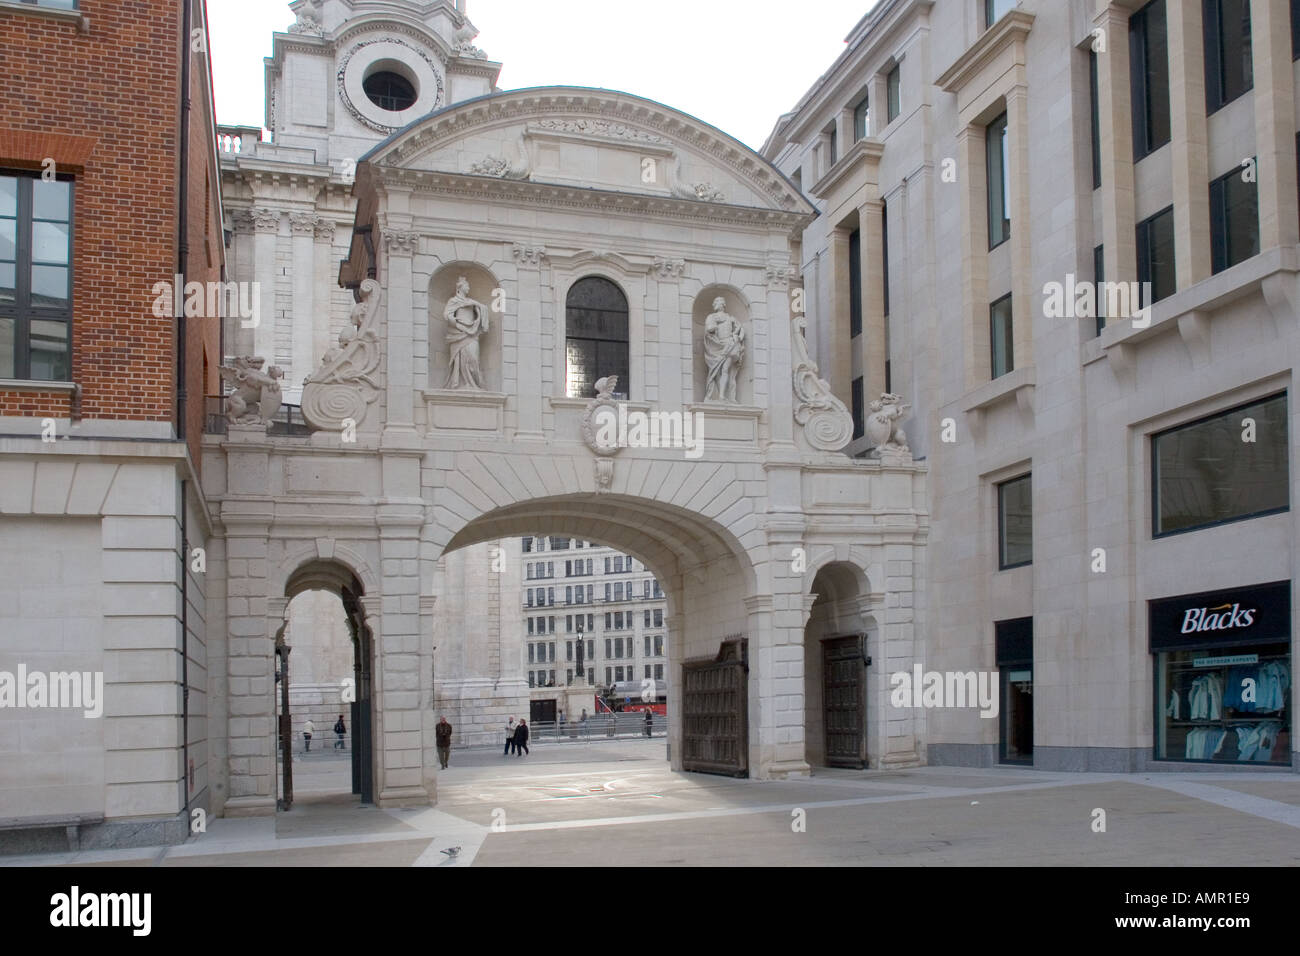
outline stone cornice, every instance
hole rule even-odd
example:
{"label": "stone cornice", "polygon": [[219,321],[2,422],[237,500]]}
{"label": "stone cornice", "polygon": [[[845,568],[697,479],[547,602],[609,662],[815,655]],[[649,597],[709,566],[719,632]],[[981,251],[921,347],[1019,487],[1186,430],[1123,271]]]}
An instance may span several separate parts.
{"label": "stone cornice", "polygon": [[857,141],[811,189],[811,194],[823,200],[850,177],[860,170],[867,173],[866,180],[873,184],[878,182],[878,165],[884,150],[884,145],[878,140],[871,138],[865,138]]}
{"label": "stone cornice", "polygon": [[[515,120],[548,119],[564,115],[579,119],[595,119],[649,131],[704,155],[729,170],[769,199],[777,209],[800,215],[811,215],[816,211],[781,174],[748,147],[701,122],[661,104],[620,93],[568,87],[557,87],[512,91],[455,104],[398,133],[368,153],[364,159],[375,166],[392,167],[406,165],[421,156],[486,125],[498,125]],[[724,204],[710,204],[711,216]]]}
{"label": "stone cornice", "polygon": [[1022,9],[1016,8],[1007,13],[992,27],[986,30],[934,83],[949,93],[957,93],[989,63],[1009,45],[1023,42],[1034,22],[1034,15]]}
{"label": "stone cornice", "polygon": [[801,230],[814,218],[814,214],[686,199],[665,196],[510,180],[456,173],[383,167],[375,167],[373,176],[377,181],[413,187],[414,191],[460,198],[573,209],[597,209],[705,223],[719,221],[780,226],[792,231]]}

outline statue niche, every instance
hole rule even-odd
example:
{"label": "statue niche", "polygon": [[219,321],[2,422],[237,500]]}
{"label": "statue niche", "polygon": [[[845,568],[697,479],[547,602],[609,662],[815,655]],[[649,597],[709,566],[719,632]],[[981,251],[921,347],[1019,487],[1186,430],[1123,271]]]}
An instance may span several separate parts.
{"label": "statue niche", "polygon": [[696,298],[693,310],[694,400],[709,403],[739,405],[752,403],[752,373],[747,360],[749,344],[747,325],[749,310],[737,292],[716,286],[704,289]]}
{"label": "statue niche", "polygon": [[500,287],[494,277],[479,265],[461,262],[447,264],[436,272],[429,285],[429,366],[428,387],[435,390],[466,392],[495,392],[501,388],[498,350],[496,344],[500,339],[501,316],[493,314],[494,290]]}

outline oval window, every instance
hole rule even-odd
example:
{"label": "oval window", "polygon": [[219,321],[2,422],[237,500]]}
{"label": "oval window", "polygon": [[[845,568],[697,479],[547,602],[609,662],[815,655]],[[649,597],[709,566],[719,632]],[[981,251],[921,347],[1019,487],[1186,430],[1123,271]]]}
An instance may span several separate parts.
{"label": "oval window", "polygon": [[380,108],[392,112],[401,112],[413,106],[417,98],[416,90],[411,82],[399,74],[387,70],[372,74],[363,81],[363,89],[369,99]]}

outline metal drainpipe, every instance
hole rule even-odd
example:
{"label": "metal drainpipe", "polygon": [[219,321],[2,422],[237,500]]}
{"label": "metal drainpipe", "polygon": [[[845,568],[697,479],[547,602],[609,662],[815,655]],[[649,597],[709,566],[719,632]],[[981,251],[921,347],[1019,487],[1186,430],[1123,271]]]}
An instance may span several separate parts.
{"label": "metal drainpipe", "polygon": [[[183,5],[181,47],[182,54],[181,75],[181,95],[178,200],[178,259],[177,274],[181,287],[178,298],[183,301],[185,279],[188,260],[188,187],[189,136],[191,107],[190,86],[192,52],[191,43],[193,0],[180,0]],[[177,377],[176,428],[177,438],[186,438],[186,402],[187,398],[186,353],[186,333],[183,309],[181,314],[173,317],[177,324]]]}
{"label": "metal drainpipe", "polygon": [[[188,178],[190,111],[191,41],[193,0],[180,0],[183,5],[181,45],[182,63],[181,75],[180,158],[178,209],[178,281],[184,283],[188,258]],[[188,634],[187,501],[188,481],[182,478],[180,499],[181,517],[181,550],[180,555],[182,646],[182,754],[181,780],[184,803],[183,810],[187,831],[189,826],[189,800],[188,713],[189,688],[188,683]],[[186,439],[186,342],[183,310],[181,315],[173,317],[177,323],[177,438]]]}

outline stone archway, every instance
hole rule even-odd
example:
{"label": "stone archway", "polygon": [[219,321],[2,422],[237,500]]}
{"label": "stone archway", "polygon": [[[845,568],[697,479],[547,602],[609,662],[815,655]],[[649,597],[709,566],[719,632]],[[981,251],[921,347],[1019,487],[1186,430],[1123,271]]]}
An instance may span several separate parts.
{"label": "stone archway", "polygon": [[[573,494],[527,500],[490,511],[460,527],[439,553],[446,554],[479,543],[539,534],[584,540],[625,551],[653,571],[663,587],[667,602],[669,754],[673,769],[681,769],[683,712],[682,662],[716,656],[724,640],[744,637],[756,651],[764,642],[762,615],[755,614],[756,577],[750,554],[727,529],[707,517],[652,499],[627,495],[592,495]],[[749,693],[750,707],[744,718],[750,727],[748,765],[753,774],[764,767],[761,743],[767,735],[760,732],[757,687]],[[503,641],[503,653],[511,652],[510,645]],[[757,683],[757,669],[750,676]]]}
{"label": "stone archway", "polygon": [[[337,596],[341,602],[345,626],[352,645],[351,675],[340,679],[339,707],[346,707],[345,726],[351,741],[351,791],[364,803],[374,803],[374,784],[378,776],[376,764],[378,749],[375,745],[378,725],[373,690],[375,666],[375,634],[365,602],[365,587],[356,573],[341,560],[317,558],[304,561],[288,575],[284,585],[284,618],[287,623],[289,605],[297,596],[310,592],[323,592]],[[317,730],[322,744],[330,737],[330,726],[318,726]],[[281,701],[288,701],[289,695],[282,679],[279,691]],[[282,676],[292,680],[293,668],[281,664]],[[291,749],[282,747],[282,761],[292,760]],[[292,643],[285,656],[292,661]],[[286,720],[288,712],[282,711],[281,720]]]}

